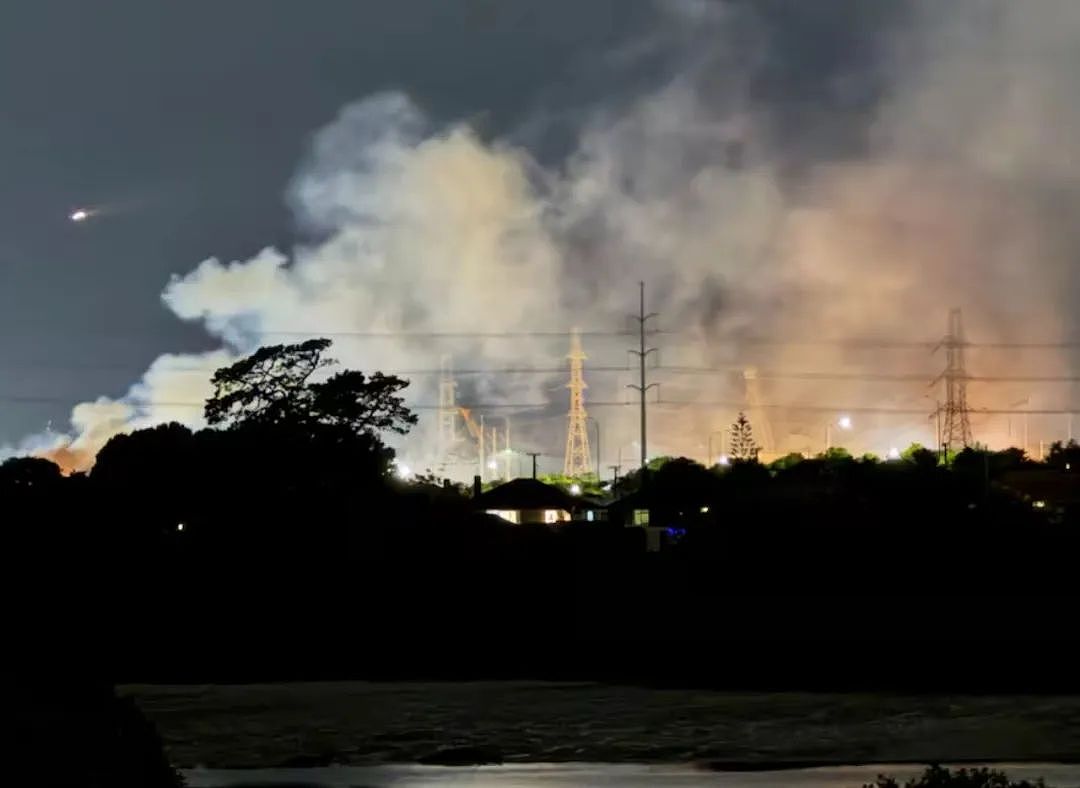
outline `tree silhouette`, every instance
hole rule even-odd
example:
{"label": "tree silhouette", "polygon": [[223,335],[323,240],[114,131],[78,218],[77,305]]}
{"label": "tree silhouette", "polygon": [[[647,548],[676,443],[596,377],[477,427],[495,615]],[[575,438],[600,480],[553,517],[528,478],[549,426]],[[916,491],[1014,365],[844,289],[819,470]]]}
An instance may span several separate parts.
{"label": "tree silhouette", "polygon": [[211,380],[215,391],[205,406],[206,422],[212,426],[235,426],[253,423],[296,423],[304,420],[311,406],[312,392],[306,382],[316,371],[334,362],[322,356],[332,343],[327,339],[312,339],[299,344],[267,346],[227,367],[217,370]]}
{"label": "tree silhouette", "polygon": [[1045,783],[1041,778],[1031,782],[1026,780],[1014,781],[1009,779],[1005,773],[987,768],[961,769],[954,771],[934,765],[927,768],[923,774],[917,778],[910,779],[902,784],[894,778],[882,775],[872,784],[864,785],[864,788],[916,788],[1045,788]]}
{"label": "tree silhouette", "polygon": [[0,466],[0,487],[10,490],[35,490],[40,491],[56,485],[62,478],[61,469],[54,463],[46,459],[34,457],[17,457],[6,460]]}
{"label": "tree silhouette", "polygon": [[229,427],[284,426],[312,431],[375,435],[384,430],[404,434],[418,419],[405,405],[398,393],[409,384],[406,380],[376,372],[369,377],[362,372],[346,370],[319,382],[308,382],[316,372],[334,363],[323,355],[332,343],[326,339],[314,339],[298,344],[265,347],[227,367],[218,370],[213,376],[214,394],[206,403],[205,414],[208,425]]}
{"label": "tree silhouette", "polygon": [[153,427],[115,436],[98,452],[91,476],[95,482],[129,487],[142,492],[152,492],[160,488],[184,486],[196,462],[194,456],[194,434],[186,427],[174,421]]}
{"label": "tree silhouette", "polygon": [[732,459],[742,461],[751,461],[756,459],[759,449],[754,442],[751,424],[741,411],[730,429],[730,455]]}
{"label": "tree silhouette", "polygon": [[322,425],[347,429],[355,434],[367,433],[372,434],[383,431],[405,434],[417,421],[417,417],[404,404],[403,398],[397,394],[409,385],[406,380],[376,372],[369,377],[358,371],[344,371],[333,376],[324,382],[310,385],[313,395],[311,406],[312,417]]}
{"label": "tree silhouette", "polygon": [[[1064,444],[1060,441],[1052,443],[1045,461],[1047,465],[1062,470],[1068,469],[1073,470],[1080,469],[1080,447],[1075,440],[1070,440]],[[999,455],[1004,453],[999,451]]]}

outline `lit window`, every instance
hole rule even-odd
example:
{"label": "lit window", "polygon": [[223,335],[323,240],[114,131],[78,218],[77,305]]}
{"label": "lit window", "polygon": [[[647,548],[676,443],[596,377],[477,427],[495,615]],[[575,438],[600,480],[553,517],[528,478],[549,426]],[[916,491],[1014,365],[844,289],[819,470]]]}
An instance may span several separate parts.
{"label": "lit window", "polygon": [[557,510],[544,510],[544,522],[547,524],[552,524],[558,522],[558,514]]}
{"label": "lit window", "polygon": [[586,520],[590,522],[593,522],[595,518],[595,513],[591,510],[590,510],[586,512]]}
{"label": "lit window", "polygon": [[649,523],[649,510],[645,509],[638,509],[633,511],[633,521],[634,525],[647,526]]}

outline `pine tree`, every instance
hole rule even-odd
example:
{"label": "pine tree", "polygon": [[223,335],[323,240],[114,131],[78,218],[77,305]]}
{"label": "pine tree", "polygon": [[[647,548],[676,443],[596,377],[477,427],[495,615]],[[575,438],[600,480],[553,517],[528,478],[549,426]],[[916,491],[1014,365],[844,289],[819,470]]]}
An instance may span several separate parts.
{"label": "pine tree", "polygon": [[733,460],[742,461],[751,461],[756,459],[759,449],[755,444],[751,424],[741,411],[730,430],[730,455]]}

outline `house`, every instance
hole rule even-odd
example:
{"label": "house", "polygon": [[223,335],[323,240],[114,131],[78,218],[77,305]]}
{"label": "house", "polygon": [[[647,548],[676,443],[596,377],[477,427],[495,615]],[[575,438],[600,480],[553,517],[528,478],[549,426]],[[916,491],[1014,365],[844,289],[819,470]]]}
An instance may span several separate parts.
{"label": "house", "polygon": [[1039,468],[1009,471],[1001,475],[999,482],[1000,486],[1030,503],[1034,509],[1045,510],[1052,520],[1066,519],[1071,521],[1080,515],[1080,475],[1072,469],[1064,470]]}
{"label": "house", "polygon": [[677,543],[686,533],[687,527],[715,521],[715,515],[712,511],[714,497],[705,491],[665,490],[650,488],[632,492],[613,501],[607,507],[607,520],[628,527],[639,527],[645,530],[647,551],[657,553],[663,546]]}
{"label": "house", "polygon": [[520,478],[504,483],[474,497],[474,509],[497,516],[512,523],[523,524],[541,523],[554,525],[575,520],[595,520],[604,508],[585,497],[570,495],[559,488],[530,478]]}

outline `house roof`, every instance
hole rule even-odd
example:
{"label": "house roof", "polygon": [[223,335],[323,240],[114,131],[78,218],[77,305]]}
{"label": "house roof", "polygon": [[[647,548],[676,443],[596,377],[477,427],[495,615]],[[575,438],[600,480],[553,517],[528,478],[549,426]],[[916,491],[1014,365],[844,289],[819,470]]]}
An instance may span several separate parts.
{"label": "house roof", "polygon": [[523,478],[509,481],[491,489],[475,499],[475,506],[485,510],[531,510],[546,509],[572,511],[588,503],[579,498],[568,494],[557,487],[529,478]]}

